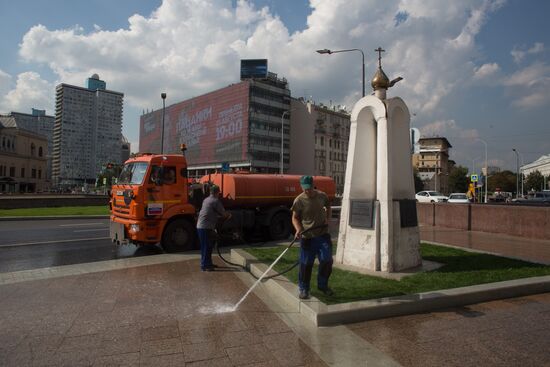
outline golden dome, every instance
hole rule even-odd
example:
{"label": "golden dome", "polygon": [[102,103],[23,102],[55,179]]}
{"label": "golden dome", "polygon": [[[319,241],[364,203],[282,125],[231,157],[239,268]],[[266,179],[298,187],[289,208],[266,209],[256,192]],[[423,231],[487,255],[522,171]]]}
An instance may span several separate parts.
{"label": "golden dome", "polygon": [[374,90],[381,89],[387,89],[390,87],[390,83],[389,79],[384,72],[381,67],[379,67],[376,72],[371,82],[371,85]]}

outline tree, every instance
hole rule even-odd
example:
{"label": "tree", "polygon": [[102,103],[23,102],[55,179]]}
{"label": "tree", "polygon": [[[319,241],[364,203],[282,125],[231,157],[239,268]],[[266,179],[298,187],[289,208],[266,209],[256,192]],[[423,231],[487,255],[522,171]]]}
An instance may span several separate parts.
{"label": "tree", "polygon": [[527,177],[524,183],[526,191],[539,191],[543,189],[544,185],[544,176],[537,170],[532,172],[527,176]]}
{"label": "tree", "polygon": [[494,192],[498,188],[503,192],[516,192],[516,174],[508,170],[504,170],[506,171],[499,172],[489,176],[488,181],[488,190]]}
{"label": "tree", "polygon": [[451,169],[449,176],[449,188],[450,192],[460,192],[465,193],[468,189],[468,168],[461,166],[456,166]]}
{"label": "tree", "polygon": [[414,185],[415,191],[416,193],[420,191],[424,190],[424,186],[423,182],[419,176],[418,173],[418,171],[415,167],[413,170],[414,181]]}

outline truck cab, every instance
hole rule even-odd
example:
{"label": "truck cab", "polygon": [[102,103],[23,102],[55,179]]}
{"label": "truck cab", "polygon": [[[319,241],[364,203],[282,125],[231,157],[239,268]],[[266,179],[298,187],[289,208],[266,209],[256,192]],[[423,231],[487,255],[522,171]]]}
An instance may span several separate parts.
{"label": "truck cab", "polygon": [[187,250],[196,246],[195,224],[196,208],[190,203],[187,172],[187,163],[184,155],[164,155],[142,154],[128,160],[124,165],[116,185],[112,186],[110,202],[111,213],[110,232],[112,241],[118,244],[133,243],[139,245],[161,243],[166,252],[173,252]]}

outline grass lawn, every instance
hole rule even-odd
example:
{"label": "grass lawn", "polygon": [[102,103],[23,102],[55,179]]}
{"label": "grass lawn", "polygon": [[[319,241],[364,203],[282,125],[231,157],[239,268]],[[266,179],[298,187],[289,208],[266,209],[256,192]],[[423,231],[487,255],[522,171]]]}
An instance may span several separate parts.
{"label": "grass lawn", "polygon": [[[399,281],[355,273],[334,268],[328,285],[334,290],[334,295],[330,297],[325,296],[316,289],[317,266],[314,267],[311,284],[311,294],[327,304],[332,304],[379,298],[454,288],[472,285],[530,277],[550,275],[550,266],[537,264],[496,256],[465,251],[457,249],[426,244],[421,244],[422,259],[446,264],[439,269],[429,272],[420,273],[406,277]],[[274,248],[250,248],[245,250],[266,264],[271,264],[282,251],[282,247]],[[298,260],[299,248],[291,248],[275,266],[275,270],[280,271],[287,269]],[[284,275],[297,285],[298,279],[298,267]]]}
{"label": "grass lawn", "polygon": [[0,209],[0,217],[23,216],[21,217],[34,216],[67,216],[90,215],[108,215],[110,214],[108,206],[85,206],[81,207],[61,207],[39,208],[6,209]]}

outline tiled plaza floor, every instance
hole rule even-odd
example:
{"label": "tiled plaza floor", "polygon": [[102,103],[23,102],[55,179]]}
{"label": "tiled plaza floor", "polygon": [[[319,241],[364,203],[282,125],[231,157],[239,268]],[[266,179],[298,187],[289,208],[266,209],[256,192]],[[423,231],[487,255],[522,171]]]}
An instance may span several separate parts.
{"label": "tiled plaza floor", "polygon": [[217,308],[234,305],[248,288],[231,272],[199,272],[197,260],[192,260],[109,271],[0,285],[0,366],[237,366],[322,366],[326,365],[285,323],[254,295],[250,295],[235,313],[213,313]]}
{"label": "tiled plaza floor", "polygon": [[423,314],[404,316],[358,323],[348,327],[353,331],[404,366],[408,367],[455,366],[465,367],[469,366],[478,367],[506,366],[537,367],[550,366],[550,294],[544,294],[490,302]]}

